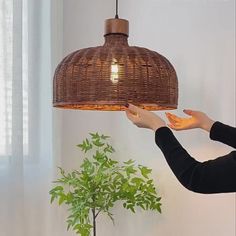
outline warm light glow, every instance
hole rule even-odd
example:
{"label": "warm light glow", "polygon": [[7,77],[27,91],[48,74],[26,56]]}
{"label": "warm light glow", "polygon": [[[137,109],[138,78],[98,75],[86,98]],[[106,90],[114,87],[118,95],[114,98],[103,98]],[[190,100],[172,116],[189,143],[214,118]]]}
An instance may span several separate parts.
{"label": "warm light glow", "polygon": [[116,60],[114,59],[111,66],[111,80],[113,83],[117,83],[119,79],[119,67]]}

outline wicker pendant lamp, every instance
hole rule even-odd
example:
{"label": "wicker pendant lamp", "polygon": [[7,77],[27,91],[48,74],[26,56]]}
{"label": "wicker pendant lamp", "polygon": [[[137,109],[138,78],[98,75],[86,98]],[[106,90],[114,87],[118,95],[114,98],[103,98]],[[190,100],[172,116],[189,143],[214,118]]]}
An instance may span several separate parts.
{"label": "wicker pendant lamp", "polygon": [[105,25],[105,42],[103,46],[87,48],[76,51],[67,56],[63,60],[58,66],[55,72],[53,84],[53,106],[61,108],[89,110],[102,110],[111,111],[124,110],[125,103],[132,103],[148,110],[155,110],[176,109],[178,98],[178,82],[175,70],[171,64],[166,58],[154,51],[139,47],[128,45],[129,27],[129,21],[118,18],[118,0],[116,0],[116,18],[106,20]]}

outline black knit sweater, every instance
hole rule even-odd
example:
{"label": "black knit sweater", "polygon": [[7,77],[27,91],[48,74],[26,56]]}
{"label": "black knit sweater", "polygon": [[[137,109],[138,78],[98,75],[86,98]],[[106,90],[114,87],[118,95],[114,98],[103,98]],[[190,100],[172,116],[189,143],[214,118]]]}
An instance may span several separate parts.
{"label": "black knit sweater", "polygon": [[[227,155],[216,158],[216,159],[203,162],[199,162],[189,155],[185,149],[181,145],[175,137],[170,129],[166,127],[161,127],[155,131],[155,141],[163,153],[170,167],[177,178],[183,186],[192,191],[200,193],[217,193],[236,192],[236,151],[233,151]],[[210,131],[210,138],[236,148],[236,128],[223,124],[217,121],[213,125]]]}

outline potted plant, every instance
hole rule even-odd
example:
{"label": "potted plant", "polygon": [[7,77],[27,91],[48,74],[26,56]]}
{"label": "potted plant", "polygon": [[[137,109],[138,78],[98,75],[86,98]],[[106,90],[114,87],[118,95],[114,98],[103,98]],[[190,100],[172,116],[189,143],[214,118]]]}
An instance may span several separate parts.
{"label": "potted plant", "polygon": [[61,178],[54,182],[57,185],[50,191],[51,199],[51,204],[54,200],[58,199],[59,206],[63,203],[68,205],[69,216],[67,217],[68,229],[72,228],[78,234],[82,236],[89,236],[93,228],[93,235],[96,236],[96,220],[99,215],[103,213],[107,214],[114,223],[114,221],[111,209],[117,201],[123,201],[123,207],[135,213],[135,208],[139,207],[145,210],[152,210],[161,213],[161,199],[157,194],[153,181],[149,176],[153,170],[141,165],[137,166],[133,160],[129,160],[125,162],[121,163],[109,157],[115,150],[107,141],[110,137],[96,133],[91,133],[90,138],[86,138],[82,144],[76,145],[85,153],[85,157],[79,170],[75,170],[70,173],[66,173],[62,168],[59,167]]}

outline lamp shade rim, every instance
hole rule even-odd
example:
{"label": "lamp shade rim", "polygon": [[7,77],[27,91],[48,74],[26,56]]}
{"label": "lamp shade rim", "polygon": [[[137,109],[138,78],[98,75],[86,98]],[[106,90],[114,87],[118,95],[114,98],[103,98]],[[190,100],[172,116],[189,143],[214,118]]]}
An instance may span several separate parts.
{"label": "lamp shade rim", "polygon": [[[123,111],[126,109],[125,105],[127,102],[107,101],[99,101],[95,102],[55,102],[53,103],[53,107],[65,109],[92,110],[114,111]],[[146,103],[142,103],[130,101],[127,101],[141,108],[152,111],[163,110],[172,110],[177,109],[177,104],[168,104]]]}

